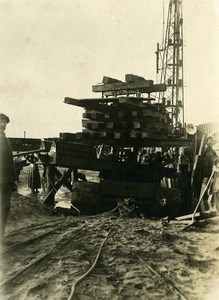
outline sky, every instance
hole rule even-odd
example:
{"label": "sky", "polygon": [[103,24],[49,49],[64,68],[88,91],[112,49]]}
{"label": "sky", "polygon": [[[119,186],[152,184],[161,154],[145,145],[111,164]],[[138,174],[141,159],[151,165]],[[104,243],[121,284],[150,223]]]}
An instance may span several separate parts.
{"label": "sky", "polygon": [[[82,130],[81,123],[83,109],[63,103],[65,96],[79,99],[88,98],[94,98],[101,95],[92,92],[92,86],[101,82],[104,75],[125,81],[125,74],[131,73],[152,80],[156,83],[156,59],[155,54],[157,42],[161,42],[163,29],[163,6],[165,14],[164,19],[165,23],[169,0],[163,0],[42,0],[0,0],[0,35],[1,39],[0,56],[1,65],[0,80],[0,112],[8,115],[11,120],[7,127],[6,133],[8,137],[23,137],[25,131],[26,137],[35,138],[58,137],[60,132],[78,132]],[[183,0],[183,14],[184,64],[185,122],[197,124],[219,120],[218,90],[219,82],[219,0]]]}

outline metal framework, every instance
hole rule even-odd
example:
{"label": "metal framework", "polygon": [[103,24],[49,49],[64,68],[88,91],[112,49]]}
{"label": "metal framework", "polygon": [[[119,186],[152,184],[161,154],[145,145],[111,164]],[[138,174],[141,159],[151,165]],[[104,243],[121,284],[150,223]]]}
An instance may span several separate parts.
{"label": "metal framework", "polygon": [[167,91],[159,93],[159,102],[162,102],[166,107],[169,113],[170,117],[172,121],[172,125],[173,133],[183,133],[182,129],[184,126],[184,94],[183,71],[183,29],[182,6],[182,0],[170,0],[169,5],[165,35],[165,39],[164,37],[161,50],[158,43],[157,46],[157,74],[160,70],[160,82],[167,84]]}

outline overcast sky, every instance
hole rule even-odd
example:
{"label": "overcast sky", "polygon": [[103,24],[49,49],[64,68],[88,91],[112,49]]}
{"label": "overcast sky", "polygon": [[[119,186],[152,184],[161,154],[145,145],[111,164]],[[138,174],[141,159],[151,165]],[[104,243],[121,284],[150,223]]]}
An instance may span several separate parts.
{"label": "overcast sky", "polygon": [[[51,1],[43,0],[0,0],[0,31],[1,43],[0,52],[1,70],[0,74],[1,112],[7,114],[11,120],[7,128],[7,136],[23,137],[25,130],[27,137],[35,137],[39,138],[59,136],[59,132],[74,132],[81,131],[81,120],[83,110],[63,103],[64,97],[83,98],[92,98],[100,95],[92,93],[92,85],[101,82],[104,75],[124,80],[125,74],[132,73],[156,81],[156,70],[155,59],[156,43],[162,40],[163,2],[166,14],[168,8],[169,0],[55,0]],[[184,48],[185,122],[197,124],[219,120],[218,90],[219,80],[219,0],[183,0],[184,36]]]}

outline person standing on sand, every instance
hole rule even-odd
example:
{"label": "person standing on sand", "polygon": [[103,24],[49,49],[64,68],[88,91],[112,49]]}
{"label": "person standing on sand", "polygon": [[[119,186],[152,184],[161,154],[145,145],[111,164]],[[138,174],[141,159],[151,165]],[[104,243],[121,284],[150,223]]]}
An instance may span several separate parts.
{"label": "person standing on sand", "polygon": [[211,193],[210,193],[208,202],[211,202],[211,195],[212,197],[214,208],[214,212],[218,214],[219,212],[219,143],[215,143],[213,146],[213,149],[215,153],[214,164],[213,169],[212,169],[214,173],[212,184]]}
{"label": "person standing on sand", "polygon": [[8,117],[0,112],[0,223],[0,227],[1,225],[0,231],[1,237],[0,235],[1,242],[4,235],[6,223],[10,209],[10,201],[12,192],[16,190],[16,183],[15,185],[16,178],[16,174],[11,147],[9,142],[5,135],[6,124],[10,122]]}
{"label": "person standing on sand", "polygon": [[27,159],[30,163],[30,165],[28,175],[28,186],[31,190],[31,193],[39,193],[38,189],[41,187],[41,183],[39,169],[37,164],[38,158],[32,154],[31,156],[27,157]]}

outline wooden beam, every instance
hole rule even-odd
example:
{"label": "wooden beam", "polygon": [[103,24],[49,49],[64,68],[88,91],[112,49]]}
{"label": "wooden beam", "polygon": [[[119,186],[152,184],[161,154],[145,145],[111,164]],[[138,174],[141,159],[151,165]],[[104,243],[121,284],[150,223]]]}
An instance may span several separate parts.
{"label": "wooden beam", "polygon": [[82,157],[86,156],[90,158],[96,158],[96,154],[95,149],[93,146],[86,145],[79,143],[61,140],[55,143],[57,153],[62,153],[62,155],[72,155],[76,157]]}
{"label": "wooden beam", "polygon": [[89,106],[100,104],[105,104],[118,103],[119,99],[123,100],[123,101],[127,100],[128,101],[132,101],[138,103],[138,102],[150,105],[153,107],[154,106],[150,103],[150,99],[152,98],[140,97],[131,97],[133,96],[128,97],[124,96],[119,96],[121,97],[117,97],[99,98],[92,98],[78,99],[67,97],[64,98],[64,103],[72,105],[84,107]]}
{"label": "wooden beam", "polygon": [[49,192],[44,201],[45,204],[50,206],[54,206],[55,200],[54,198],[56,193],[66,180],[69,176],[73,170],[72,168],[69,168],[66,173],[64,173],[57,183],[54,185],[53,189]]}
{"label": "wooden beam", "polygon": [[122,82],[121,80],[115,79],[110,77],[104,76],[102,80],[103,85],[104,84],[108,84]]}
{"label": "wooden beam", "polygon": [[153,140],[159,139],[163,139],[164,137],[164,135],[160,133],[150,130],[145,131],[133,130],[130,133],[130,138],[143,139],[155,139]]}
{"label": "wooden beam", "polygon": [[163,114],[159,112],[153,111],[146,109],[143,109],[139,110],[132,110],[132,117],[135,118],[148,118],[148,117],[152,118],[156,118],[160,120],[164,120],[168,121],[168,115]]}
{"label": "wooden beam", "polygon": [[[125,77],[125,81],[130,83],[133,82],[145,81],[147,80],[143,77],[138,76],[136,75],[130,74],[126,74]],[[153,85],[153,80],[152,83]]]}
{"label": "wooden beam", "polygon": [[42,148],[39,149],[26,151],[25,151],[14,153],[13,156],[14,157],[26,156],[30,154],[45,152],[49,152]]}
{"label": "wooden beam", "polygon": [[82,119],[82,126],[87,129],[94,130],[99,130],[106,129],[106,123],[104,122],[98,122],[91,120],[86,120]]}
{"label": "wooden beam", "polygon": [[[57,179],[61,179],[63,176],[63,175],[57,168],[54,168],[54,175],[55,175],[59,178]],[[72,191],[72,186],[70,182],[68,181],[64,181],[63,184],[64,185],[70,190],[68,191]]]}
{"label": "wooden beam", "polygon": [[96,85],[92,86],[92,91],[95,92],[103,92],[114,91],[129,90],[134,91],[138,91],[138,89],[147,88],[153,86],[153,81],[149,80],[144,81],[138,82],[132,83],[134,82],[129,83],[125,82],[115,83],[99,85]]}
{"label": "wooden beam", "polygon": [[164,84],[157,84],[153,85],[153,81],[149,80],[147,80],[145,81],[137,82],[133,83],[129,83],[125,82],[121,83],[114,83],[110,84],[96,85],[92,86],[92,91],[95,92],[102,92],[117,91],[123,94],[125,94],[127,93],[122,91],[130,91],[142,93],[147,93],[149,94],[155,92],[161,92],[166,90],[166,85]]}
{"label": "wooden beam", "polygon": [[63,132],[65,133],[61,132],[63,133],[59,133],[60,140],[61,139],[73,141],[77,140],[76,139],[76,134],[74,133],[69,133]]}
{"label": "wooden beam", "polygon": [[82,116],[84,119],[88,119],[97,121],[101,121],[105,120],[105,118],[104,114],[99,112],[95,111],[86,110],[82,115]]}
{"label": "wooden beam", "polygon": [[[114,111],[114,112],[118,111],[118,108],[114,105],[104,105],[97,102],[99,101],[87,101],[87,99],[83,100],[81,98],[81,100],[70,98],[65,98],[65,103],[73,105],[80,107],[87,108],[85,109],[93,110],[95,111],[104,113],[110,111]],[[118,103],[118,98],[117,97],[114,101],[114,104]],[[109,101],[112,102],[112,100]],[[104,97],[103,99],[105,99]]]}
{"label": "wooden beam", "polygon": [[191,146],[193,145],[193,141],[192,139],[182,138],[175,138],[171,136],[167,136],[163,139],[142,139],[139,132],[139,139],[135,138],[130,139],[130,137],[127,139],[119,139],[117,140],[113,138],[112,132],[93,132],[89,130],[83,129],[84,132],[80,132],[76,133],[76,137],[75,134],[73,138],[71,141],[70,134],[72,133],[68,133],[69,142],[70,141],[78,142],[81,144],[85,145],[96,146],[103,143],[114,146],[117,145],[121,146],[134,147],[184,147]]}
{"label": "wooden beam", "polygon": [[113,160],[109,160],[99,159],[95,158],[91,159],[85,155],[80,157],[78,156],[74,156],[73,153],[63,154],[63,152],[61,152],[57,151],[56,156],[56,160],[55,165],[62,167],[70,167],[78,169],[102,171],[110,171],[115,172],[117,171],[127,173],[132,173],[136,171],[139,172],[144,172],[151,171],[151,170],[148,166],[135,163],[130,163],[118,162],[112,159]]}
{"label": "wooden beam", "polygon": [[93,105],[102,104],[106,103],[106,104],[110,103],[109,104],[114,102],[118,102],[118,98],[115,97],[111,98],[94,98],[78,99],[67,97],[64,98],[64,103],[77,106],[84,107],[89,107]]}

